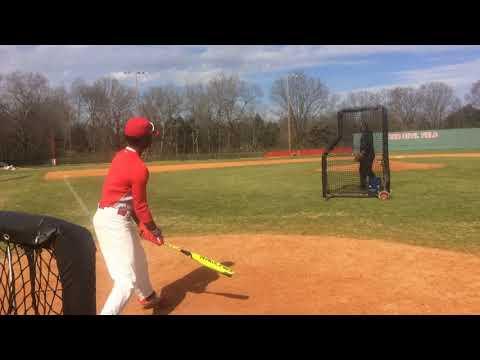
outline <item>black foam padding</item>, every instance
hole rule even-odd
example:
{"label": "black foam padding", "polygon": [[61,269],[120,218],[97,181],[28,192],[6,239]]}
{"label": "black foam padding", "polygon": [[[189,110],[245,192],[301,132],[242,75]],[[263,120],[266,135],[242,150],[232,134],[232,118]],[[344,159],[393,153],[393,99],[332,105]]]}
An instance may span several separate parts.
{"label": "black foam padding", "polygon": [[[5,242],[5,234],[7,234],[8,241],[25,246],[38,247],[48,247],[54,249],[60,280],[62,284],[63,315],[76,315],[85,314],[94,315],[96,311],[96,271],[95,267],[96,251],[95,243],[92,235],[86,228],[54,217],[16,212],[0,211],[0,234]],[[44,234],[42,241],[36,244],[39,235]]]}

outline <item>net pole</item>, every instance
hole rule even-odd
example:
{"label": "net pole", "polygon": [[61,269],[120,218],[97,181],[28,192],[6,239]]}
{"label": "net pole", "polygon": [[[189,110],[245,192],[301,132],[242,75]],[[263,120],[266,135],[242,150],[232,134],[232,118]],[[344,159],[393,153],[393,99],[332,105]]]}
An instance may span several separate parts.
{"label": "net pole", "polygon": [[13,275],[13,269],[12,258],[10,249],[10,245],[11,244],[7,243],[7,259],[9,271],[8,279],[9,297],[9,307],[7,313],[10,314],[13,310],[15,315],[17,312],[15,294],[15,289]]}
{"label": "net pole", "polygon": [[29,249],[25,251],[27,252],[26,253],[29,265],[29,271],[30,275],[31,287],[30,295],[32,299],[32,306],[35,313],[35,315],[39,315],[37,303],[36,290],[35,292],[36,286],[36,267],[37,251],[33,249]]}
{"label": "net pole", "polygon": [[383,150],[384,172],[385,186],[384,190],[390,192],[390,166],[389,161],[388,134],[389,130],[388,125],[388,116],[386,107],[381,109],[383,110],[382,114],[383,136],[384,136],[383,141]]}

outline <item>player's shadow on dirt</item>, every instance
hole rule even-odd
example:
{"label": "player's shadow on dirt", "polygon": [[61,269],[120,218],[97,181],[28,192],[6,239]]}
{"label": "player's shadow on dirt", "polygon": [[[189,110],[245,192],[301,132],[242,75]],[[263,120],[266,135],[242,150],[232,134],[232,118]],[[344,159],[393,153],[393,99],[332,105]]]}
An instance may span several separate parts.
{"label": "player's shadow on dirt", "polygon": [[[167,305],[157,307],[153,311],[153,315],[166,315],[171,313],[185,298],[188,292],[199,294],[201,293],[205,293],[222,296],[235,299],[244,300],[248,299],[249,296],[244,295],[206,291],[207,286],[218,279],[221,275],[205,267],[200,267],[183,277],[164,287],[161,292],[161,296],[165,298]],[[227,261],[221,263],[229,268],[235,263]]]}

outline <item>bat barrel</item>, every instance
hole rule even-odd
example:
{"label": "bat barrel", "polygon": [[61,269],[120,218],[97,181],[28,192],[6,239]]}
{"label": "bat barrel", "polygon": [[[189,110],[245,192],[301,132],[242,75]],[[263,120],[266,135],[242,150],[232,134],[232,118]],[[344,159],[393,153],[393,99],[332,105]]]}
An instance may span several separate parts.
{"label": "bat barrel", "polygon": [[193,253],[189,251],[168,243],[165,243],[165,245],[182,253],[185,255],[189,256],[194,260],[204,266],[222,274],[228,277],[232,277],[234,272],[230,269],[222,264],[210,259],[196,253]]}

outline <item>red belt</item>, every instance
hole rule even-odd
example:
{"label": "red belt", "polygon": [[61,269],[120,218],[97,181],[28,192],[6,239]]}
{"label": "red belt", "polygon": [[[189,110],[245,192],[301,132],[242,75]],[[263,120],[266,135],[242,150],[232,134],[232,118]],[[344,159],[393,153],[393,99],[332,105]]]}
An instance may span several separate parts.
{"label": "red belt", "polygon": [[[117,209],[117,214],[118,214],[122,216],[127,216],[129,214],[130,210],[128,208],[124,207],[121,207]],[[100,206],[99,204],[98,208],[100,209],[104,209],[109,207]]]}

